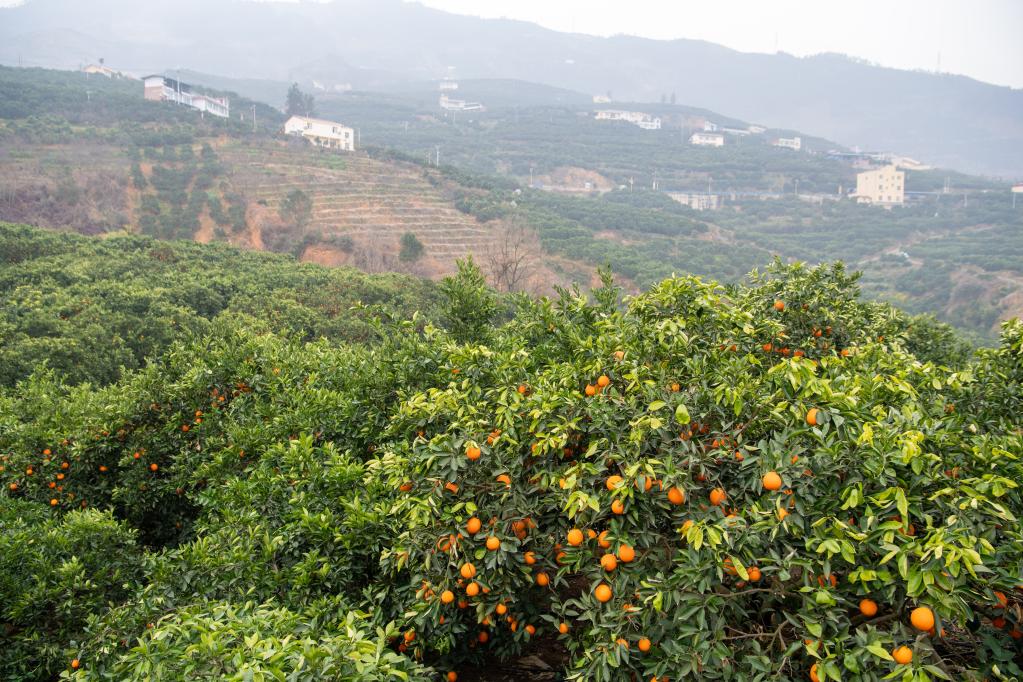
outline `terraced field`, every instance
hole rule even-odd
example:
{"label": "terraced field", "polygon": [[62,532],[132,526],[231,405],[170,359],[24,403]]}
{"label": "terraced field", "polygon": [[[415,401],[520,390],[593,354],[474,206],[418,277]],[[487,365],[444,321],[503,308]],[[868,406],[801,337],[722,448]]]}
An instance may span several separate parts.
{"label": "terraced field", "polygon": [[325,255],[339,250],[330,246],[339,242],[338,237],[349,237],[355,245],[373,249],[385,255],[397,256],[401,236],[410,231],[425,245],[425,257],[444,272],[454,270],[454,260],[470,253],[483,254],[493,238],[493,231],[455,208],[442,187],[436,187],[427,181],[421,168],[400,163],[378,161],[357,153],[341,155],[277,146],[224,146],[217,153],[231,170],[231,184],[254,204],[275,213],[286,196],[295,189],[300,190],[312,199],[312,217],[306,229],[308,247],[304,255],[309,259],[323,259]]}

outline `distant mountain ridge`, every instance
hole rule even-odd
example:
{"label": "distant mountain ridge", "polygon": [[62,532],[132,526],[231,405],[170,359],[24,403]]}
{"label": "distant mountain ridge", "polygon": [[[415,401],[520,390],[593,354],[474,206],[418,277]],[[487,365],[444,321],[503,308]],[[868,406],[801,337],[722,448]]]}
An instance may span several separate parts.
{"label": "distant mountain ridge", "polygon": [[556,32],[525,22],[460,16],[396,0],[338,0],[332,3],[257,3],[240,0],[155,0],[143,4],[126,0],[29,0],[22,6],[0,9],[0,61],[71,68],[103,57],[114,67],[137,72],[180,68],[241,78],[279,80],[311,79],[368,90],[396,90],[452,73],[458,78],[515,79],[590,94],[612,93],[616,100],[657,101],[674,93],[679,102],[778,128],[795,129],[866,149],[889,150],[921,159],[931,165],[1006,177],[1023,177],[1023,91],[983,83],[969,78],[883,68],[831,53],[802,59],[783,54],[748,54],[696,40],[662,41],[624,36],[606,38]]}

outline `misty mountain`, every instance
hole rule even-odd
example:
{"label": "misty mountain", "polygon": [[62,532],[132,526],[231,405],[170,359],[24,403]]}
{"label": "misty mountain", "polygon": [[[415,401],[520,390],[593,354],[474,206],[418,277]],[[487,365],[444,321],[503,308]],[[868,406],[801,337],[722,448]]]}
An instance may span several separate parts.
{"label": "misty mountain", "polygon": [[463,17],[396,0],[338,0],[332,3],[281,3],[238,0],[90,0],[28,0],[25,5],[0,10],[0,62],[71,68],[105,57],[108,66],[138,73],[179,68],[240,78],[320,83],[325,88],[400,91],[450,74],[463,79],[515,79],[588,94],[611,94],[620,101],[657,101],[674,93],[680,104],[703,107],[776,128],[795,129],[866,149],[891,150],[935,165],[988,174],[1023,177],[1023,91],[983,83],[969,78],[883,68],[838,55],[798,58],[788,55],[749,54],[694,40],[662,41],[623,36],[607,38],[557,32],[524,22]]}

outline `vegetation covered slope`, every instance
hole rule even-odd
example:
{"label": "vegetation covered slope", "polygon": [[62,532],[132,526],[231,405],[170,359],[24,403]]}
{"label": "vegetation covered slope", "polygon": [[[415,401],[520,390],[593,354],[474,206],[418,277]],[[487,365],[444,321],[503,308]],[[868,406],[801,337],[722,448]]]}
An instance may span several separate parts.
{"label": "vegetation covered slope", "polygon": [[322,338],[363,342],[376,337],[372,321],[381,310],[391,310],[403,318],[418,310],[433,316],[440,293],[429,282],[400,275],[367,275],[350,268],[331,269],[299,264],[289,257],[237,250],[225,245],[201,245],[189,242],[159,242],[147,237],[117,237],[101,240],[0,223],[0,386],[10,386],[29,375],[42,361],[71,384],[86,382],[107,384],[164,352],[175,340],[208,330],[219,317],[244,317],[264,329],[288,333],[307,340]]}
{"label": "vegetation covered slope", "polygon": [[[103,0],[99,10],[66,0],[31,0],[21,6],[0,10],[0,59],[13,64],[21,53],[67,69],[102,44],[109,64],[173,64],[195,69],[252,78],[316,80],[328,87],[341,86],[379,90],[442,77],[454,66],[457,77],[533,80],[591,95],[612,91],[617,99],[654,101],[673,92],[686,104],[710,108],[767,125],[795,128],[866,148],[886,148],[937,163],[983,172],[1017,175],[1023,172],[1023,92],[958,76],[888,69],[832,54],[801,58],[785,54],[747,54],[695,40],[660,41],[620,35],[607,38],[561,33],[523,22],[458,16],[399,0],[352,0],[347,2],[271,4],[204,0],[181,0],[173,4],[142,7],[127,0]],[[198,25],[212,36],[236,35],[230,44],[210,39],[201,52],[173,37],[193,34]],[[152,25],[163,27],[165,33],[153,34]]]}
{"label": "vegetation covered slope", "polygon": [[1019,676],[1023,566],[1020,409],[1023,392],[1023,326],[1006,323],[1002,347],[965,359],[937,327],[922,329],[888,306],[858,301],[856,282],[839,267],[777,266],[730,289],[694,278],[672,278],[623,303],[609,281],[589,299],[569,290],[556,300],[518,298],[509,323],[491,325],[502,306],[467,262],[443,285],[448,331],[411,321],[380,325],[380,340],[372,346],[283,338],[241,319],[221,320],[204,335],[176,342],[157,360],[106,388],[68,387],[44,372],[8,391],[0,402],[0,499],[4,570],[0,570],[0,672],[13,680],[179,678],[440,679],[526,651],[562,649],[568,679],[879,680],[894,672],[902,679],[1008,679]]}

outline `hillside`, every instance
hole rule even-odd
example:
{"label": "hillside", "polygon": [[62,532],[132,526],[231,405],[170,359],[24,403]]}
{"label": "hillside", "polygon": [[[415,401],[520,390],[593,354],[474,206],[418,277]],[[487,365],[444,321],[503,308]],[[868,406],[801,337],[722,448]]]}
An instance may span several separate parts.
{"label": "hillside", "polygon": [[[137,83],[87,79],[82,74],[0,68],[0,85],[14,102],[34,101],[31,117],[20,104],[0,111],[0,171],[9,181],[0,200],[0,219],[95,234],[127,230],[165,239],[192,239],[290,253],[304,260],[332,265],[349,264],[374,272],[398,270],[434,278],[454,272],[456,258],[472,253],[500,288],[548,292],[557,284],[591,284],[594,267],[608,262],[633,292],[680,271],[735,282],[776,255],[814,262],[842,259],[865,272],[865,290],[914,312],[930,312],[989,341],[1000,321],[1023,312],[1022,206],[1014,210],[1005,187],[981,178],[944,171],[909,171],[907,189],[924,193],[912,204],[892,212],[837,200],[839,188],[853,185],[856,168],[811,150],[831,148],[829,142],[807,137],[808,152],[771,147],[764,136],[751,136],[719,149],[692,147],[670,128],[651,132],[626,124],[599,122],[570,108],[541,106],[496,109],[456,121],[443,119],[432,96],[363,93],[320,97],[318,107],[356,126],[364,149],[353,155],[327,155],[273,136],[280,112],[259,111],[262,128],[254,134],[241,122],[204,121],[178,109],[139,100]],[[696,212],[648,189],[655,179],[660,190],[719,191],[726,205],[720,211]],[[739,126],[742,122],[685,106],[650,107],[671,125],[697,116]],[[466,92],[484,92],[495,84],[472,83]],[[521,84],[505,84],[508,96],[518,94]],[[528,189],[531,168],[535,184],[552,192]],[[439,146],[442,166],[434,166]]]}
{"label": "hillside", "polygon": [[[627,300],[608,277],[589,296],[566,290],[555,300],[516,297],[507,309],[471,265],[441,284],[443,328],[403,315],[366,318],[376,333],[368,342],[298,338],[304,315],[289,316],[276,335],[256,316],[221,316],[202,333],[177,340],[111,385],[70,387],[48,372],[0,392],[0,677],[11,682],[254,679],[467,682],[553,677],[600,682],[765,678],[778,680],[1005,679],[1022,676],[1023,600],[1020,583],[1023,458],[1023,325],[1005,324],[1000,347],[969,355],[948,330],[859,298],[856,281],[840,264],[811,268],[778,264],[736,288],[690,277],[670,278]],[[223,264],[219,280],[229,290],[247,280],[223,246],[150,245]],[[6,253],[24,254],[85,240],[33,231],[10,235]],[[90,266],[118,270],[137,242],[109,240]],[[243,259],[328,278],[336,272],[248,253]],[[244,285],[258,301],[275,301],[280,292],[272,277]],[[111,314],[130,314],[137,300],[107,301]]]}
{"label": "hillside", "polygon": [[268,3],[195,0],[139,4],[121,0],[99,0],[86,5],[68,0],[31,0],[20,7],[0,10],[0,60],[11,65],[23,57],[33,64],[76,69],[83,55],[101,55],[128,71],[147,72],[177,67],[250,79],[312,82],[364,90],[406,90],[447,75],[451,66],[459,79],[510,79],[541,84],[588,95],[611,92],[618,101],[654,101],[675,92],[683,104],[720,111],[772,127],[797,130],[852,146],[898,152],[932,164],[977,173],[1023,177],[1023,92],[981,83],[970,78],[886,69],[832,54],[799,59],[785,54],[747,54],[695,40],[656,41],[625,36],[603,38],[555,32],[522,22],[479,19],[454,15],[395,0],[345,0],[332,3]]}

